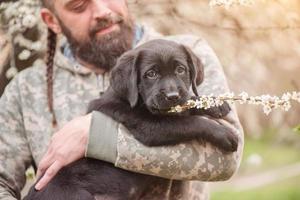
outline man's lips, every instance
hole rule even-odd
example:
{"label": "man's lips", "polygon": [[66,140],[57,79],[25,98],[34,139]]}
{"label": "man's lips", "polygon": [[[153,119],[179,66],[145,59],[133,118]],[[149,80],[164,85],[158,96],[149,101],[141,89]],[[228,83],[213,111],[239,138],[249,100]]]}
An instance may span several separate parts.
{"label": "man's lips", "polygon": [[119,28],[119,24],[117,23],[115,24],[113,24],[109,26],[99,30],[100,31],[95,32],[99,35],[103,35],[109,33],[118,29]]}

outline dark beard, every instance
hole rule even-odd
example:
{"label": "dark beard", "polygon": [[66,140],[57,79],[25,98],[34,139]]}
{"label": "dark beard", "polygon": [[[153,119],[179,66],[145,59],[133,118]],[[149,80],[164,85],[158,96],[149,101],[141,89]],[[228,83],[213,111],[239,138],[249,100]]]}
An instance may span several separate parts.
{"label": "dark beard", "polygon": [[[70,29],[63,24],[61,20],[59,20],[63,33],[66,37],[70,45],[71,50],[74,56],[76,56],[82,60],[96,67],[109,71],[113,68],[117,60],[123,53],[132,48],[133,41],[134,37],[134,24],[130,17],[128,21],[126,21],[120,16],[109,16],[109,17],[99,20],[98,24],[93,29],[89,30],[89,38],[85,41],[77,41],[71,33]],[[114,31],[98,37],[96,35],[98,31],[109,26],[114,23],[118,23],[120,27],[120,31]]]}

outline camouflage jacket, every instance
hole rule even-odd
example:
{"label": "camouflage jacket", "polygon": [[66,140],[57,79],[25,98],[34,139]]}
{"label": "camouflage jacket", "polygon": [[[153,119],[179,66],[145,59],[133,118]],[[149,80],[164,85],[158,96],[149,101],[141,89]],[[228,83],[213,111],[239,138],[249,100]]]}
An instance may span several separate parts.
{"label": "camouflage jacket", "polygon": [[[243,133],[235,112],[233,110],[226,118],[218,121],[233,129],[240,136],[239,149],[234,153],[224,153],[208,143],[202,143],[194,141],[173,146],[164,146],[152,148],[146,147],[133,138],[124,127],[98,112],[93,112],[88,144],[85,156],[95,158],[113,163],[117,167],[133,171],[162,177],[170,179],[169,184],[158,187],[149,186],[149,192],[144,199],[168,199],[173,200],[184,199],[203,200],[208,199],[206,187],[204,181],[219,181],[229,179],[239,166],[243,145]],[[40,63],[19,73],[7,87],[0,101],[0,200],[20,199],[20,191],[26,182],[25,171],[32,163],[38,164],[46,150],[52,135],[56,130],[52,129],[51,121],[52,117],[48,109],[46,91],[46,68],[44,64]],[[84,115],[89,101],[98,97],[100,92],[105,90],[109,84],[109,74],[97,75],[88,69],[77,64],[59,50],[55,57],[54,80],[54,109],[58,123],[58,129],[76,116]],[[144,34],[137,45],[141,44],[151,39],[162,38],[179,42],[192,48],[195,54],[201,58],[205,67],[205,79],[203,83],[198,89],[200,94],[219,94],[228,91],[227,84],[220,63],[212,50],[203,39],[188,35],[163,36],[148,28],[143,26]]]}

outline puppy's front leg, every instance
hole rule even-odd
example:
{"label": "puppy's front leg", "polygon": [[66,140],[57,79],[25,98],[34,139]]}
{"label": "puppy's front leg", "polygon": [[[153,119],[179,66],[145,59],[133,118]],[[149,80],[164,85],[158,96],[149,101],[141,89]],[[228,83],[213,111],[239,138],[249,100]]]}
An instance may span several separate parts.
{"label": "puppy's front leg", "polygon": [[216,123],[211,120],[196,115],[188,116],[167,116],[153,115],[146,110],[136,108],[132,109],[128,104],[120,101],[106,101],[103,99],[95,100],[92,105],[97,105],[92,109],[100,111],[116,120],[124,125],[134,137],[142,143],[148,146],[154,146],[173,145],[188,141],[195,139],[202,139],[211,143],[226,151],[236,151],[238,142],[238,137],[228,128],[222,125]]}
{"label": "puppy's front leg", "polygon": [[187,116],[183,117],[174,117],[150,118],[144,118],[140,125],[130,128],[128,128],[129,130],[135,137],[137,139],[143,143],[148,146],[155,146],[172,145],[177,144],[195,139],[201,139],[209,142],[223,150],[227,151],[232,152],[237,150],[238,142],[238,136],[233,133],[232,130],[226,127],[211,120],[204,118],[200,116]]}

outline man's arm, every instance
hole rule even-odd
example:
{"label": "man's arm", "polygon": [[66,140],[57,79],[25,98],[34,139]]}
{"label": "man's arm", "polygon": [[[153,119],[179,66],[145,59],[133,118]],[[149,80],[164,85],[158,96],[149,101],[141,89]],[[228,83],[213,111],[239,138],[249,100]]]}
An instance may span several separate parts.
{"label": "man's arm", "polygon": [[19,95],[18,81],[16,77],[7,87],[3,95],[0,100],[0,200],[13,200],[21,198],[20,191],[23,187],[26,181],[25,171],[31,163],[32,159],[31,158],[30,150],[28,146],[23,125],[23,121],[21,109],[20,104],[21,99]]}
{"label": "man's arm", "polygon": [[[150,148],[143,145],[133,138],[133,137],[124,126],[113,121],[101,113],[93,112],[92,121],[87,149],[86,156],[114,163],[118,167],[137,172],[173,179],[190,180],[195,179],[203,181],[225,180],[231,177],[239,166],[243,145],[243,132],[234,109],[223,119],[211,119],[232,129],[239,137],[239,144],[238,151],[233,153],[226,153],[207,143],[201,143],[198,141],[193,141],[173,146],[166,146]],[[192,38],[188,37],[179,42],[191,47],[196,55],[200,57],[204,65],[205,71],[205,77],[204,81],[198,88],[199,94],[221,94],[229,91],[222,68],[217,58],[212,49],[208,46],[206,42],[200,39]],[[186,44],[186,40],[194,42]],[[101,134],[98,133],[101,129]]]}

